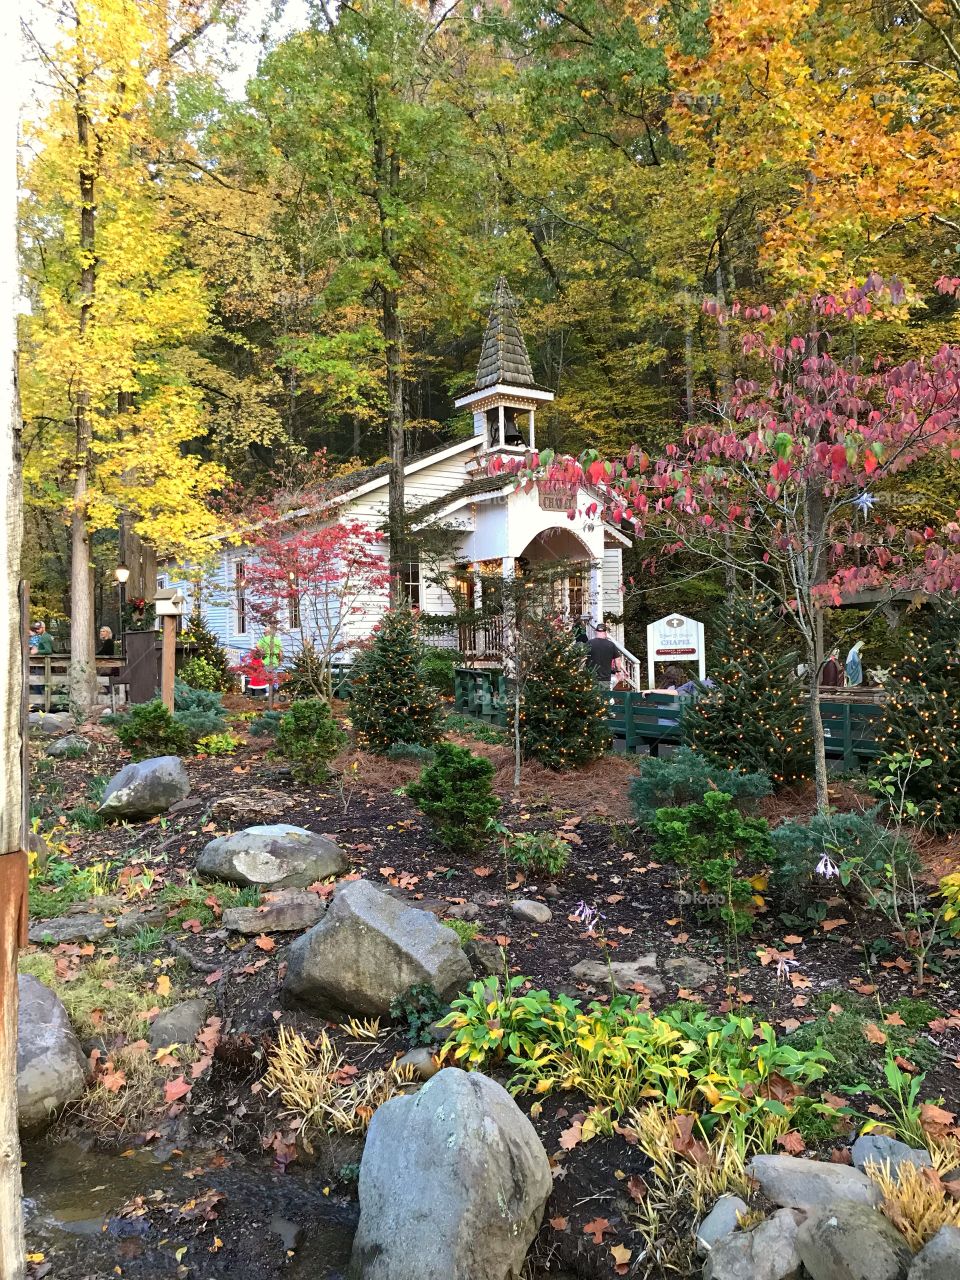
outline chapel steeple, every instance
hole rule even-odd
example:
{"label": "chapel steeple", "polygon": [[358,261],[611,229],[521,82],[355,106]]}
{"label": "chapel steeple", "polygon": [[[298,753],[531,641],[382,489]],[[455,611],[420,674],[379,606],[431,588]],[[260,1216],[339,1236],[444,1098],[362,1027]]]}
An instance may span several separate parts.
{"label": "chapel steeple", "polygon": [[[484,436],[486,449],[519,452],[535,449],[534,417],[537,404],[554,400],[554,394],[536,385],[529,356],[517,319],[517,304],[505,277],[501,275],[497,280],[483,341],[474,387],[468,394],[457,399],[455,406],[473,408],[475,434]],[[521,429],[521,416],[527,414],[526,432]]]}

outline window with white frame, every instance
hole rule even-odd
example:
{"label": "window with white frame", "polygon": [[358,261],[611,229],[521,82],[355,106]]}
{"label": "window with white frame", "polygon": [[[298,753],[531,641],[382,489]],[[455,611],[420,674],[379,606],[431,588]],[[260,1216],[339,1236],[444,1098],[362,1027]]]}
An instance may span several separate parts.
{"label": "window with white frame", "polygon": [[234,562],[234,604],[235,622],[234,633],[243,636],[247,631],[247,620],[245,563],[241,558]]}
{"label": "window with white frame", "polygon": [[298,581],[296,574],[292,569],[288,575],[289,581],[289,590],[287,600],[287,616],[289,629],[294,630],[301,628],[301,620],[300,601]]}
{"label": "window with white frame", "polygon": [[401,584],[402,590],[411,607],[417,609],[421,608],[421,568],[419,559],[406,561],[403,563],[401,573]]}

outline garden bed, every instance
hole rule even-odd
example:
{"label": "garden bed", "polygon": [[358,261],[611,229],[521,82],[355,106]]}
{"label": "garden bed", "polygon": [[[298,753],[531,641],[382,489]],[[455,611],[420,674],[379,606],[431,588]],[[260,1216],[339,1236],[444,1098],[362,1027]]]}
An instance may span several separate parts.
{"label": "garden bed", "polygon": [[[771,901],[750,935],[731,940],[719,922],[706,920],[678,901],[678,869],[658,862],[630,822],[626,787],[639,762],[611,756],[567,776],[530,766],[515,797],[509,747],[460,738],[494,763],[504,822],[511,830],[558,832],[570,843],[570,862],[555,882],[516,870],[495,841],[477,858],[456,858],[438,844],[427,820],[399,789],[418,774],[418,764],[347,752],[337,762],[338,778],[317,788],[299,784],[251,738],[233,756],[187,760],[192,795],[173,814],[147,823],[97,828],[90,783],[119,767],[116,743],[96,742],[89,758],[40,763],[33,796],[41,830],[60,829],[51,863],[99,877],[112,894],[104,909],[114,917],[163,905],[163,919],[130,936],[28,951],[25,965],[51,964],[64,986],[88,967],[116,955],[116,974],[142,973],[145,991],[166,975],[174,996],[198,992],[210,1000],[218,1039],[209,1062],[182,1096],[164,1095],[166,1081],[191,1072],[174,1058],[152,1109],[124,1111],[122,1086],[111,1095],[107,1120],[89,1103],[81,1121],[65,1117],[54,1136],[29,1156],[25,1176],[28,1195],[37,1154],[73,1126],[83,1141],[107,1142],[119,1151],[186,1149],[206,1188],[216,1183],[217,1169],[273,1184],[284,1169],[291,1189],[286,1210],[271,1190],[271,1213],[307,1226],[312,1189],[349,1217],[361,1139],[352,1134],[298,1148],[296,1126],[262,1085],[267,1058],[282,1026],[313,1039],[325,1031],[357,1074],[385,1067],[410,1044],[403,1018],[366,1039],[280,1002],[289,934],[256,939],[227,934],[218,924],[225,899],[191,885],[199,852],[213,836],[255,822],[265,794],[274,798],[280,820],[330,835],[348,855],[354,873],[443,917],[467,907],[487,957],[502,949],[505,969],[555,993],[608,1002],[611,986],[602,976],[586,983],[570,971],[583,960],[615,965],[645,959],[652,980],[633,991],[656,1009],[680,999],[770,1022],[782,1037],[818,1019],[818,1030],[840,1026],[842,1051],[862,1049],[862,1026],[885,1027],[906,1062],[915,1050],[927,1071],[922,1094],[960,1110],[960,945],[939,950],[924,988],[914,990],[911,961],[882,920],[836,895],[820,922],[802,921]],[[554,1093],[543,1099],[519,1095],[554,1162],[555,1188],[535,1253],[545,1276],[572,1265],[583,1276],[662,1275],[639,1227],[650,1169],[629,1128],[572,1144],[562,1136],[591,1105],[577,1093]],[[154,1274],[193,1274],[226,1274],[244,1260],[244,1236],[183,1215],[134,1212],[140,1235],[117,1234],[115,1257],[128,1275],[127,1259],[148,1255]],[[31,1230],[35,1274],[52,1261],[57,1280],[82,1280],[92,1265],[77,1242],[36,1220]],[[47,870],[32,886],[33,915],[59,915],[88,898],[83,881]],[[307,1244],[294,1232],[294,1248],[263,1252],[257,1276],[283,1275]],[[768,818],[809,813],[809,794],[797,791],[761,803]],[[117,1039],[107,1008],[84,1047],[109,1058]],[[514,916],[509,902],[521,895],[547,904],[551,919],[538,925]],[[694,1209],[680,1205],[661,1210],[663,1231],[688,1232]],[[175,1157],[157,1166],[155,1191],[184,1177],[184,1161]],[[249,806],[247,819],[218,817],[228,795]],[[146,869],[149,886],[135,902],[123,897]],[[951,847],[939,845],[933,855],[941,872],[950,867]],[[847,1140],[840,1132],[818,1143],[824,1154]],[[852,787],[842,782],[843,807],[856,807]],[[623,1249],[630,1251],[630,1271],[617,1271]]]}

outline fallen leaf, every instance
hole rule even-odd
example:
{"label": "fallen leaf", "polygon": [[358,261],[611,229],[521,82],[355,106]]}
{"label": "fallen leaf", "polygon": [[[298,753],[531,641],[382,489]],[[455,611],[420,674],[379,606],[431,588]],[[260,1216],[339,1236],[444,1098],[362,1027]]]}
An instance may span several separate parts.
{"label": "fallen leaf", "polygon": [[632,1256],[632,1250],[623,1245],[615,1245],[610,1248],[611,1255],[617,1265],[616,1267],[618,1274],[626,1274],[626,1267]]}
{"label": "fallen leaf", "polygon": [[776,1143],[782,1147],[784,1151],[792,1155],[800,1155],[805,1149],[806,1145],[804,1140],[800,1133],[795,1130],[791,1130],[776,1137]]}
{"label": "fallen leaf", "polygon": [[635,1174],[628,1179],[626,1185],[627,1190],[633,1200],[637,1203],[641,1203],[646,1197],[648,1193],[648,1188],[643,1178]]}
{"label": "fallen leaf", "polygon": [[274,950],[276,946],[275,941],[267,935],[261,934],[256,937],[255,942],[256,947],[265,952],[270,952]]}
{"label": "fallen leaf", "polygon": [[181,1075],[172,1080],[167,1081],[165,1085],[164,1092],[165,1101],[168,1103],[174,1102],[183,1097],[190,1092],[192,1085]]}
{"label": "fallen leaf", "polygon": [[608,1220],[604,1218],[597,1218],[583,1226],[583,1233],[591,1236],[595,1244],[603,1244],[603,1235],[612,1229]]}
{"label": "fallen leaf", "polygon": [[839,918],[827,919],[820,922],[820,928],[826,933],[850,923],[846,918],[840,917]]}
{"label": "fallen leaf", "polygon": [[885,1016],[884,1023],[888,1025],[899,1026],[904,1026],[906,1025],[900,1014],[896,1011]]}
{"label": "fallen leaf", "polygon": [[864,1025],[863,1033],[866,1039],[871,1043],[879,1045],[885,1044],[887,1039],[886,1035],[879,1029],[875,1023],[871,1022]]}
{"label": "fallen leaf", "polygon": [[558,1231],[565,1231],[568,1226],[568,1219],[565,1217],[559,1216],[549,1220],[551,1227]]}
{"label": "fallen leaf", "polygon": [[159,996],[165,997],[169,996],[171,989],[171,982],[169,977],[165,974],[161,974],[157,979],[155,986],[156,991]]}
{"label": "fallen leaf", "polygon": [[561,1147],[565,1150],[571,1150],[580,1143],[582,1136],[582,1124],[578,1121],[574,1121],[570,1127],[561,1131],[559,1142]]}
{"label": "fallen leaf", "polygon": [[795,945],[803,943],[803,937],[796,935],[785,935],[783,939],[784,944]]}
{"label": "fallen leaf", "polygon": [[493,874],[493,868],[486,866],[473,868],[473,874],[478,877],[485,878]]}

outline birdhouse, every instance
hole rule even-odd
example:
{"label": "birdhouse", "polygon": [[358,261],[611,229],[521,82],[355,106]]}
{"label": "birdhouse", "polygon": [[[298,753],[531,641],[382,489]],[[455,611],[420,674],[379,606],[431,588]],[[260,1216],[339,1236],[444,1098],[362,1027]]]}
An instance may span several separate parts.
{"label": "birdhouse", "polygon": [[177,588],[157,589],[154,599],[155,616],[160,617],[176,617],[182,615],[186,602],[186,598]]}

